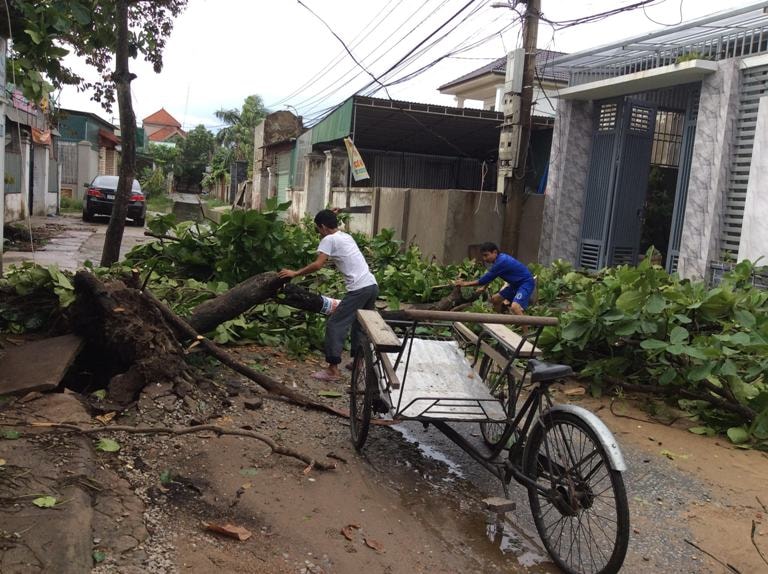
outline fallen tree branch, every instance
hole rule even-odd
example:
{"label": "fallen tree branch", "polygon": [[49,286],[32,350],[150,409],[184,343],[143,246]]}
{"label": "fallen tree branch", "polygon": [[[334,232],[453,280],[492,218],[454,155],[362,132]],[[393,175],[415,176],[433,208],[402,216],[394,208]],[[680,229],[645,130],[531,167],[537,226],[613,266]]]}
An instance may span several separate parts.
{"label": "fallen tree branch", "polygon": [[768,560],[761,549],[759,547],[755,539],[756,525],[755,520],[752,520],[751,536],[751,540],[753,545],[757,551],[764,563],[768,566]]}
{"label": "fallen tree branch", "polygon": [[148,230],[145,230],[143,235],[163,240],[180,241],[180,238],[164,234],[157,234],[152,232]]}
{"label": "fallen tree branch", "polygon": [[661,386],[630,383],[611,377],[606,377],[606,381],[627,391],[654,394],[665,396],[673,396],[705,401],[718,408],[735,413],[750,421],[754,419],[756,415],[755,411],[747,406],[732,402],[709,393],[700,393],[674,386]]}
{"label": "fallen tree branch", "polygon": [[241,436],[256,439],[266,444],[274,453],[298,459],[308,465],[304,472],[306,473],[315,468],[319,470],[332,470],[336,468],[335,463],[324,463],[288,447],[277,444],[272,438],[256,432],[242,429],[229,429],[215,425],[200,425],[192,427],[144,427],[122,426],[118,425],[101,427],[83,428],[73,424],[61,423],[30,423],[29,426],[40,428],[52,428],[72,431],[86,435],[117,432],[123,432],[137,434],[161,434],[182,435],[207,431],[226,436]]}
{"label": "fallen tree branch", "polygon": [[195,341],[206,351],[226,366],[255,382],[270,393],[288,398],[292,402],[297,405],[318,410],[339,416],[345,416],[340,411],[318,401],[311,399],[303,394],[288,387],[278,381],[239,362],[213,342],[197,333],[193,327],[177,315],[166,305],[147,290],[143,292],[143,296],[153,303],[160,311],[165,319],[180,333],[186,338]]}
{"label": "fallen tree branch", "polygon": [[685,542],[701,552],[711,558],[731,572],[735,574],[741,574],[741,572],[735,567],[719,559],[693,542],[687,539],[684,539],[684,543]]}

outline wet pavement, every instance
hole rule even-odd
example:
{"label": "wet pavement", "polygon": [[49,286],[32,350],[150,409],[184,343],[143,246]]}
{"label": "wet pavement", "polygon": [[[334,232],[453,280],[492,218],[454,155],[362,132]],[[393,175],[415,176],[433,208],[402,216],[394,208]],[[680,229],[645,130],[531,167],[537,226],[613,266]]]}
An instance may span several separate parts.
{"label": "wet pavement", "polygon": [[[34,251],[6,251],[3,255],[3,268],[7,270],[10,266],[20,264],[26,261],[31,261],[43,266],[56,265],[61,269],[73,271],[82,267],[86,261],[91,261],[97,266],[101,258],[109,218],[99,218],[94,222],[83,222],[78,213],[52,217],[32,217],[31,224],[33,229],[49,224],[64,226],[63,230],[55,235],[41,248]],[[135,246],[151,240],[151,238],[144,236],[144,228],[126,224],[120,254],[121,258]]]}

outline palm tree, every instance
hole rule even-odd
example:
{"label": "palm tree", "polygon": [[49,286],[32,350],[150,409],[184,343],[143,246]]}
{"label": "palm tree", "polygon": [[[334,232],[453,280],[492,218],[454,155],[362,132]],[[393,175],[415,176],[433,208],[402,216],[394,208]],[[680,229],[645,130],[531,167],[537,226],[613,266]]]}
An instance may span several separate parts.
{"label": "palm tree", "polygon": [[231,150],[233,160],[247,160],[251,164],[253,157],[253,151],[254,129],[264,118],[269,112],[264,105],[262,98],[257,95],[250,95],[245,100],[241,110],[233,109],[216,111],[214,115],[226,125],[216,134],[216,140],[218,144]]}

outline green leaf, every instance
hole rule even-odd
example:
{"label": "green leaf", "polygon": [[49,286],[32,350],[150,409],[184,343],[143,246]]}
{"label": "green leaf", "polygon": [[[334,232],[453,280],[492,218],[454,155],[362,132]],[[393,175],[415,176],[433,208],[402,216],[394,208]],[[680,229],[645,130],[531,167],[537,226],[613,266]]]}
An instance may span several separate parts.
{"label": "green leaf", "polygon": [[102,562],[106,559],[106,555],[107,556],[105,552],[100,550],[94,550],[92,554],[93,561],[97,564]]}
{"label": "green leaf", "polygon": [[713,436],[716,434],[714,429],[710,427],[704,426],[697,427],[692,427],[687,430],[694,434],[700,435]]}
{"label": "green leaf", "polygon": [[658,314],[662,312],[666,307],[666,302],[664,298],[658,293],[653,293],[648,299],[645,306],[645,311],[652,314]]}
{"label": "green leaf", "polygon": [[710,361],[701,365],[698,365],[689,371],[688,375],[688,379],[692,381],[698,381],[707,379],[710,375],[712,371],[713,365]]}
{"label": "green leaf", "polygon": [[338,398],[343,396],[342,392],[337,391],[329,390],[318,391],[318,396],[330,398]]}
{"label": "green leaf", "polygon": [[78,23],[84,26],[89,24],[91,21],[91,17],[89,11],[85,7],[78,3],[72,3],[70,7],[73,14]]}
{"label": "green leaf", "polygon": [[727,435],[731,441],[733,443],[738,445],[747,442],[749,439],[749,435],[747,431],[742,425],[738,427],[732,427],[727,430]]}
{"label": "green leaf", "polygon": [[677,375],[677,371],[672,368],[667,368],[664,372],[659,378],[659,385],[666,385],[670,383],[675,379]]}
{"label": "green leaf", "polygon": [[675,314],[674,317],[679,323],[684,324],[688,324],[692,322],[692,320],[686,315],[679,314]]}
{"label": "green leaf", "polygon": [[631,313],[639,310],[645,298],[645,294],[639,291],[631,290],[623,293],[616,299],[616,307],[626,313]]}
{"label": "green leaf", "polygon": [[24,32],[29,36],[33,43],[40,45],[42,39],[40,35],[37,31],[29,29],[25,29]]}
{"label": "green leaf", "polygon": [[743,326],[747,328],[751,328],[755,326],[756,322],[755,316],[747,310],[739,309],[734,311],[734,316],[737,321]]}
{"label": "green leaf", "polygon": [[571,321],[563,329],[561,335],[565,340],[572,341],[578,341],[591,327],[591,323],[586,321]]}
{"label": "green leaf", "polygon": [[116,452],[120,450],[120,446],[119,443],[111,439],[105,438],[100,438],[96,445],[96,449],[106,452]]}
{"label": "green leaf", "polygon": [[708,359],[708,356],[705,351],[697,347],[689,345],[683,345],[683,353],[690,357],[699,359],[704,360]]}
{"label": "green leaf", "polygon": [[43,508],[51,508],[55,506],[57,502],[56,498],[52,496],[44,496],[33,499],[31,503],[38,507]]}
{"label": "green leaf", "polygon": [[159,478],[162,485],[166,485],[170,484],[173,480],[172,474],[170,470],[165,470],[160,473],[160,474]]}
{"label": "green leaf", "polygon": [[15,440],[20,438],[20,432],[15,430],[3,430],[1,431],[0,432],[0,436],[4,439],[11,440]]}
{"label": "green leaf", "polygon": [[679,326],[675,326],[670,333],[669,339],[672,344],[678,344],[688,340],[689,334],[688,330],[684,328]]}
{"label": "green leaf", "polygon": [[640,344],[641,348],[648,350],[656,350],[665,349],[668,347],[668,343],[666,341],[662,341],[657,339],[644,339]]}
{"label": "green leaf", "polygon": [[672,344],[668,345],[666,351],[671,354],[674,355],[679,355],[683,353],[684,351],[684,347],[683,345],[678,343],[679,344]]}
{"label": "green leaf", "polygon": [[258,469],[254,467],[248,467],[244,468],[241,468],[239,472],[242,476],[253,477],[251,476],[256,476],[258,473]]}
{"label": "green leaf", "polygon": [[104,400],[105,399],[107,395],[107,391],[104,389],[99,389],[99,390],[92,392],[91,395],[100,400]]}

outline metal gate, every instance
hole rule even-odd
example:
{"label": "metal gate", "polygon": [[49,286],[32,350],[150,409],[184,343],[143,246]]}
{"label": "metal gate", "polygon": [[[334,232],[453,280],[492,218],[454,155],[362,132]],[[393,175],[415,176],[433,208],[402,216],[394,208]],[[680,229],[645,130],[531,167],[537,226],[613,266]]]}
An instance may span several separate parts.
{"label": "metal gate", "polygon": [[647,189],[656,113],[656,106],[651,103],[627,99],[599,103],[587,180],[578,265],[583,268],[595,270],[612,265],[637,263],[640,234],[643,220],[643,205]]}
{"label": "metal gate", "polygon": [[677,272],[684,219],[690,174],[700,95],[700,88],[690,90],[686,110],[677,180],[676,184],[674,206],[666,259],[666,270],[670,273]]}

